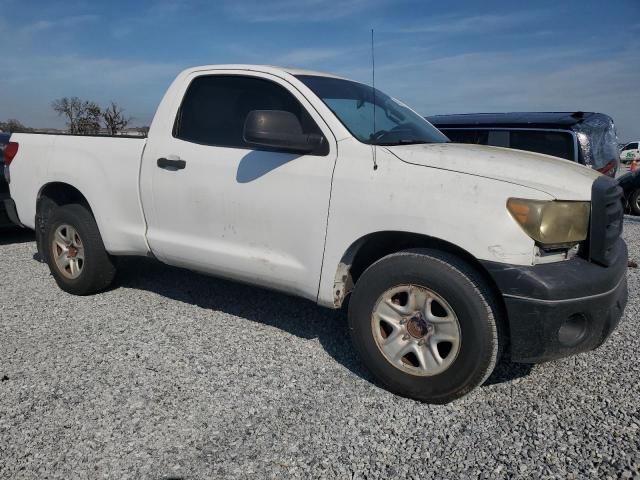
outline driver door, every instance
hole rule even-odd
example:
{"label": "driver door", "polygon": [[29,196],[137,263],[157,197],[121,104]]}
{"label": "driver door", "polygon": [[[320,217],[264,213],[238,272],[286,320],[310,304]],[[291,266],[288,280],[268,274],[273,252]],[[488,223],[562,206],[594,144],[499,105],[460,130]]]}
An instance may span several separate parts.
{"label": "driver door", "polygon": [[[336,157],[336,145],[331,132],[305,98],[285,81],[272,75],[255,72],[217,72],[195,75],[190,79],[171,132],[150,139],[143,162],[142,193],[148,225],[148,240],[153,253],[166,263],[287,291],[316,300],[319,283],[331,187],[331,177]],[[296,114],[306,132],[324,135],[326,150],[311,154],[298,154],[248,145],[243,139],[243,126],[248,113],[254,110],[285,110]]]}

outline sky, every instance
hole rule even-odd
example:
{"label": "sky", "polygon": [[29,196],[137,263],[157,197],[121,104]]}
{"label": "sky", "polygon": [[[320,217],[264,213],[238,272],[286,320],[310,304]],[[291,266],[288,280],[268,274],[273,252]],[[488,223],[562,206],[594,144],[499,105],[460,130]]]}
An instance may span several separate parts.
{"label": "sky", "polygon": [[32,127],[64,127],[64,121],[56,116],[50,106],[53,99],[73,95],[103,104],[116,100],[134,118],[133,125],[148,125],[167,86],[181,69],[196,65],[226,63],[251,63],[302,67],[331,72],[363,82],[371,83],[371,29],[375,29],[376,87],[406,103],[424,115],[455,113],[517,111],[599,111],[613,116],[620,140],[640,139],[640,0],[526,1],[330,0],[178,0],[168,1],[0,0],[0,120],[15,118]]}

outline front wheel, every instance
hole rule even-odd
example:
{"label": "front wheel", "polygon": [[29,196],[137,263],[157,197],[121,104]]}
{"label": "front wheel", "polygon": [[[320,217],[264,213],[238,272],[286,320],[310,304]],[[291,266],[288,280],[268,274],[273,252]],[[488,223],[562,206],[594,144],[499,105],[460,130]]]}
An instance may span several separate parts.
{"label": "front wheel", "polygon": [[499,355],[499,334],[493,295],[483,279],[473,269],[453,255],[433,250],[403,251],[387,256],[370,266],[359,278],[349,305],[349,324],[354,346],[368,368],[387,389],[400,395],[432,403],[445,403],[464,395],[484,382],[493,370]]}
{"label": "front wheel", "polygon": [[96,223],[88,209],[81,205],[71,204],[55,208],[52,212],[47,222],[44,245],[47,250],[45,257],[50,270],[60,288],[69,293],[77,295],[89,295],[105,289],[111,284],[116,272],[114,260],[106,251]]}

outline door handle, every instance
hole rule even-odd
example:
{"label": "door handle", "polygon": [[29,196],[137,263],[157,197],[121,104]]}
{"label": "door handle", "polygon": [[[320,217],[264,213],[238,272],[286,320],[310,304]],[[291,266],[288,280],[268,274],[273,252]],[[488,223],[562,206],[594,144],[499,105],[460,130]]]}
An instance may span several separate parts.
{"label": "door handle", "polygon": [[178,170],[186,168],[186,160],[177,160],[169,159],[162,157],[157,160],[157,167],[170,170]]}

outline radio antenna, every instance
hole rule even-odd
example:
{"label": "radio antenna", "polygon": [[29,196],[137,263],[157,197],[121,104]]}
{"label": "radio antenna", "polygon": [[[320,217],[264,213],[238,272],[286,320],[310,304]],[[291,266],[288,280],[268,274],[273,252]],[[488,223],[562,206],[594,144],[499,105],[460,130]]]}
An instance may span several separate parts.
{"label": "radio antenna", "polygon": [[[372,73],[372,85],[373,115],[372,123],[373,123],[373,136],[377,132],[376,127],[376,101],[375,78],[375,66],[374,43],[374,29],[371,29],[371,51]],[[378,168],[376,156],[376,151],[377,151],[375,143],[372,145],[373,149],[373,167],[375,171]]]}

